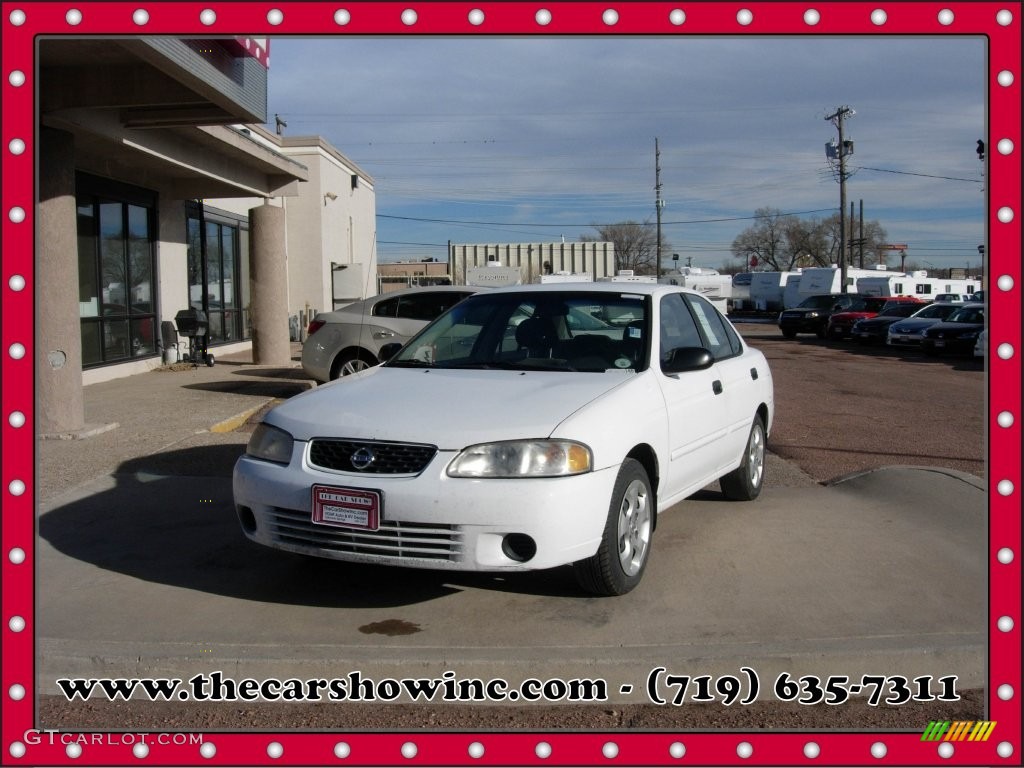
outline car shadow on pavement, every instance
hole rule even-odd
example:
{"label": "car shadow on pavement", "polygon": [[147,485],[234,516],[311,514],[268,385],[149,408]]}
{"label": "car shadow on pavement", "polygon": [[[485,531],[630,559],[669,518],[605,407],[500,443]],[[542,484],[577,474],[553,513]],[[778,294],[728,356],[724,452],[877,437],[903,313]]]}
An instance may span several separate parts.
{"label": "car shadow on pavement", "polygon": [[[476,574],[354,564],[273,550],[249,541],[242,533],[233,508],[230,472],[244,445],[232,444],[182,449],[126,461],[99,487],[89,485],[88,492],[40,514],[38,529],[40,538],[66,557],[135,579],[251,601],[317,607],[366,608],[410,605],[433,600],[468,589],[477,589],[552,596],[585,597],[575,584],[570,568],[519,574]],[[45,556],[40,567],[47,568]]]}

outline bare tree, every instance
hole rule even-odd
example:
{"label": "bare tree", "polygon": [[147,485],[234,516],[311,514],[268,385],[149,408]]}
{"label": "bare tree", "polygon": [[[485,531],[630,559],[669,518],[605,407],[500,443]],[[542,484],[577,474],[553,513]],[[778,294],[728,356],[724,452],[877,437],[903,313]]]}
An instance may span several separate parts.
{"label": "bare tree", "polygon": [[[657,250],[657,231],[649,222],[640,223],[630,220],[625,222],[603,225],[593,225],[598,234],[596,237],[585,235],[580,238],[583,242],[608,241],[614,244],[617,270],[632,270],[637,274],[652,274],[656,272]],[[662,256],[671,252],[671,245],[662,237]]]}

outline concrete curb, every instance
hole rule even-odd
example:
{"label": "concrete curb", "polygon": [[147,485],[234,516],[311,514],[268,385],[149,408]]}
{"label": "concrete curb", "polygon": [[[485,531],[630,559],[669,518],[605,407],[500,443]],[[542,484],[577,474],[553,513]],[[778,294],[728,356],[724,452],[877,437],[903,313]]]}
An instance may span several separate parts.
{"label": "concrete curb", "polygon": [[249,418],[259,411],[269,403],[273,402],[277,398],[266,398],[264,401],[240,413],[223,420],[210,427],[209,431],[213,433],[226,433],[234,431],[244,424]]}

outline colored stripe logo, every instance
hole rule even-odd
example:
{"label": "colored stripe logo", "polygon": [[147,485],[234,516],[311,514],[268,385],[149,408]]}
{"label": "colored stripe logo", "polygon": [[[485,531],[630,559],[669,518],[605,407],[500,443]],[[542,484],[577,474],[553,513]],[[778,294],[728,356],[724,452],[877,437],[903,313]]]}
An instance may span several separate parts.
{"label": "colored stripe logo", "polygon": [[988,741],[996,725],[996,721],[931,721],[922,734],[921,741]]}

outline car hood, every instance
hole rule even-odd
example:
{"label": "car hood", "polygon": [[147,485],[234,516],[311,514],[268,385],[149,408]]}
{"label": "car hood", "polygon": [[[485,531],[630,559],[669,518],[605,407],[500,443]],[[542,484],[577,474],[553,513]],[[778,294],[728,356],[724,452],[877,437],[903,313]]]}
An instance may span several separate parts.
{"label": "car hood", "polygon": [[909,319],[901,320],[894,324],[893,329],[902,332],[919,332],[941,321],[939,318],[920,318],[918,319]]}
{"label": "car hood", "polygon": [[570,415],[602,395],[637,378],[637,374],[625,372],[584,373],[476,370],[410,369],[378,366],[294,397],[269,412],[263,421],[286,431],[299,440],[323,437],[424,443],[455,451],[477,442],[546,437]]}
{"label": "car hood", "polygon": [[941,333],[952,333],[976,330],[984,328],[984,324],[980,323],[963,323],[942,321],[932,325],[926,330],[929,335]]}

